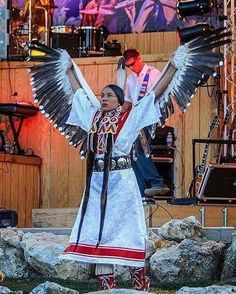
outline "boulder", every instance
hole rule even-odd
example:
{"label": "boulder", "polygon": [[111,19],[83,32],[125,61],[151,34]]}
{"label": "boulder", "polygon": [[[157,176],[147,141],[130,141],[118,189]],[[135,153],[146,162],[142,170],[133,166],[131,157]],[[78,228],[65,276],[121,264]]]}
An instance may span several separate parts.
{"label": "boulder", "polygon": [[17,249],[21,249],[21,247],[20,242],[22,241],[22,237],[23,237],[24,233],[23,231],[16,228],[6,228],[1,230],[1,240],[3,241],[10,246],[17,248]]}
{"label": "boulder", "polygon": [[221,286],[211,285],[213,286],[203,287],[183,287],[175,293],[178,294],[228,294],[235,293],[236,291],[236,286]]}
{"label": "boulder", "polygon": [[44,276],[52,277],[61,279],[80,280],[84,280],[88,279],[91,275],[92,270],[92,266],[87,264],[74,261],[60,259],[59,256],[68,243],[69,241],[69,236],[57,235],[49,233],[27,233],[23,235],[21,245],[23,249],[25,260],[37,271]]}
{"label": "boulder", "polygon": [[218,243],[213,241],[203,242],[186,239],[174,246],[167,248],[160,249],[150,257],[150,273],[154,280],[158,282],[186,284],[186,280],[189,283],[199,281],[201,282],[218,279],[225,245],[222,243]]}
{"label": "boulder", "polygon": [[70,289],[65,287],[63,287],[56,283],[50,282],[49,283],[48,281],[44,283],[39,285],[33,289],[30,293],[31,294],[50,294],[54,293],[59,294],[79,294],[79,292],[75,290]]}
{"label": "boulder", "polygon": [[158,229],[158,235],[163,239],[180,242],[185,239],[201,240],[200,239],[202,228],[200,222],[198,222],[195,216],[190,216],[181,220],[175,219],[174,219],[163,225],[162,227]]}
{"label": "boulder", "polygon": [[0,240],[0,259],[1,271],[4,275],[5,277],[15,279],[21,279],[26,278],[35,277],[36,275],[35,271],[31,268],[29,264],[25,261],[22,249],[18,249],[14,247],[10,246],[4,242],[5,241]]}
{"label": "boulder", "polygon": [[155,233],[152,229],[148,229],[147,248],[146,246],[146,259],[150,258],[152,254],[154,254],[156,250],[156,246],[155,243],[163,239]]}
{"label": "boulder", "polygon": [[6,287],[0,286],[0,293],[3,294],[23,294],[23,291],[19,290],[17,291],[13,291]]}
{"label": "boulder", "polygon": [[225,255],[222,271],[221,276],[221,280],[229,280],[233,278],[235,279],[236,277],[236,233],[232,234],[232,242],[229,248],[226,250]]}

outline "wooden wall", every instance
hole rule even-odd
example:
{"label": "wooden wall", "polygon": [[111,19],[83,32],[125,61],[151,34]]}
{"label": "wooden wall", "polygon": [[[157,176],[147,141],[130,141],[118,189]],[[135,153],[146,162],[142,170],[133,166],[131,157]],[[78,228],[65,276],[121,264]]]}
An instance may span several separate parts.
{"label": "wooden wall", "polygon": [[11,209],[17,212],[18,216],[18,223],[19,227],[30,227],[32,224],[32,209],[39,207],[40,183],[40,171],[41,159],[37,157],[27,156],[23,156],[8,154],[0,153],[0,207],[3,207],[7,209]]}
{"label": "wooden wall", "polygon": [[[35,154],[42,158],[41,175],[41,184],[40,207],[49,208],[76,207],[79,205],[85,180],[85,163],[79,157],[78,150],[68,146],[68,142],[52,127],[44,117],[39,114],[36,116],[25,120],[20,139],[21,144],[24,149],[32,148]],[[214,115],[215,109],[215,104],[214,99],[209,97],[205,88],[201,88],[194,98],[191,105],[185,114],[180,113],[177,109],[175,115],[166,123],[175,127],[177,151],[175,161],[175,180],[177,189],[175,194],[179,197],[185,196],[192,177],[192,138],[206,138],[211,120]],[[127,43],[128,47],[133,47],[138,48],[143,55],[144,60],[149,64],[162,69],[169,58],[169,54],[175,50],[178,43],[176,33],[153,33],[115,36],[116,39],[122,39]],[[33,64],[25,62],[2,61],[0,64],[0,102],[10,102],[23,101],[32,102],[32,98],[31,88],[28,81],[29,77],[26,68]],[[89,58],[75,59],[92,89],[98,95],[103,86],[109,83],[116,81],[116,71],[117,57],[99,57],[95,58]],[[199,158],[199,148],[197,148],[197,161]],[[14,92],[18,95],[13,96]]]}
{"label": "wooden wall", "polygon": [[144,33],[140,34],[138,33],[130,34],[110,35],[108,36],[108,40],[116,40],[124,44],[124,46],[122,46],[128,48],[126,49],[133,48],[137,49],[140,53],[145,54],[165,54],[166,56],[174,51],[179,43],[179,39],[177,33],[175,32],[163,32],[153,33],[149,32],[151,33]]}

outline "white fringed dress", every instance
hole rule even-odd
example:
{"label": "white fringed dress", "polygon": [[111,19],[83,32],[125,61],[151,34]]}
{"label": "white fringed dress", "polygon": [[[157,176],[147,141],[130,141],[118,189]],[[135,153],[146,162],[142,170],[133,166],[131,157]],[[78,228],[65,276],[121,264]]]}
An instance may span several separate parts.
{"label": "white fringed dress", "polygon": [[[143,267],[145,259],[146,230],[143,206],[140,193],[135,175],[131,167],[126,169],[110,171],[108,183],[107,204],[101,243],[97,246],[100,224],[100,209],[101,203],[100,199],[101,195],[103,179],[103,172],[93,172],[91,180],[88,204],[85,215],[79,240],[77,244],[77,236],[81,215],[81,205],[74,224],[70,238],[69,244],[60,256],[60,258],[74,260],[81,262],[101,264],[116,264],[137,267]],[[130,113],[118,135],[113,146],[112,153],[113,157],[118,156],[129,155],[133,144],[138,135],[138,133],[143,127],[159,122],[160,113],[158,105],[154,105],[154,93],[150,92],[139,104],[133,107]],[[95,113],[97,112],[100,106],[99,102],[91,101],[81,88],[76,93],[73,99],[72,109],[67,124],[78,125],[88,132],[91,127]],[[100,153],[97,157],[104,157]]]}

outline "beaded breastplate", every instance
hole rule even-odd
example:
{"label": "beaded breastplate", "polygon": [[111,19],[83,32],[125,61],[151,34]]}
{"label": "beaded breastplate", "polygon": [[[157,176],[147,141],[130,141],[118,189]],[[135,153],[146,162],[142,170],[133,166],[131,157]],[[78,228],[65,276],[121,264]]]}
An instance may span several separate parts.
{"label": "beaded breastplate", "polygon": [[[112,134],[113,136],[113,144],[114,142],[114,135],[117,133],[119,118],[122,108],[123,107],[119,106],[114,110],[109,112],[104,113],[100,110],[96,113],[93,122],[92,126],[89,132],[90,142],[90,146],[89,146],[91,150],[99,154],[104,154],[107,150],[107,142],[108,134]],[[94,147],[93,141],[95,132],[96,134],[97,132],[97,150],[93,150],[93,145]]]}

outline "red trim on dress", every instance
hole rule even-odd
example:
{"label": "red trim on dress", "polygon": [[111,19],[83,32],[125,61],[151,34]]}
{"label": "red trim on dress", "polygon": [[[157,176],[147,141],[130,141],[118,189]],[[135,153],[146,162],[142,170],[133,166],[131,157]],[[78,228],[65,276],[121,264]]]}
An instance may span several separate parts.
{"label": "red trim on dress", "polygon": [[125,112],[121,112],[121,115],[120,113],[117,129],[117,131],[115,135],[115,139],[116,139],[124,125],[130,113],[131,109],[131,108]]}
{"label": "red trim on dress", "polygon": [[145,258],[145,251],[143,250],[137,250],[125,248],[121,248],[103,247],[100,246],[98,247],[90,245],[81,244],[75,245],[77,244],[70,244],[64,249],[63,253],[66,254],[72,254],[77,255],[79,254],[84,256],[95,257],[107,258],[126,259],[138,261],[143,261]]}

